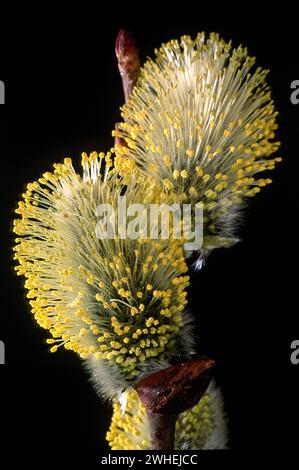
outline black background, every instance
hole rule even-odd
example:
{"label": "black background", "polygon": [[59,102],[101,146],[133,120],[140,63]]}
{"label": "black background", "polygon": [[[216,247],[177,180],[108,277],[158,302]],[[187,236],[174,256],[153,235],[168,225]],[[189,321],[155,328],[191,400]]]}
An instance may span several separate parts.
{"label": "black background", "polygon": [[95,454],[108,449],[104,438],[109,422],[111,411],[108,405],[101,402],[92,388],[78,358],[65,350],[51,355],[45,342],[46,333],[35,324],[31,317],[21,280],[14,275],[11,253],[13,211],[27,182],[35,180],[54,163],[69,155],[79,162],[81,151],[106,150],[113,145],[111,133],[115,122],[119,120],[119,107],[123,102],[122,88],[114,56],[114,41],[120,26],[128,26],[133,33],[139,46],[142,62],[164,41],[186,34],[194,35],[199,31],[216,31],[235,45],[246,44],[250,54],[256,56],[258,64],[271,70],[269,80],[279,113],[279,138],[283,144],[278,154],[285,160],[271,176],[275,182],[250,202],[244,225],[240,230],[243,241],[232,249],[214,252],[203,271],[194,275],[190,295],[190,307],[196,319],[199,351],[217,359],[217,380],[223,391],[229,422],[231,448],[237,450],[269,448],[287,439],[289,449],[299,443],[297,419],[298,411],[298,382],[299,366],[290,366],[290,341],[299,337],[297,316],[296,287],[286,289],[286,284],[297,277],[294,259],[297,251],[297,213],[293,205],[297,197],[296,164],[298,157],[298,133],[299,105],[295,106],[290,103],[290,83],[299,78],[298,61],[299,42],[295,21],[291,23],[292,11],[285,18],[278,6],[274,21],[260,16],[259,10],[247,11],[248,3],[237,11],[231,7],[221,10],[207,6],[205,10],[183,3],[180,10],[173,8],[164,14],[152,8],[135,18],[134,14],[121,15],[116,6],[109,11],[88,11],[77,22],[71,17],[64,21],[57,13],[53,19],[46,7],[41,7],[31,21],[12,21],[6,26],[4,17],[0,50],[0,78],[6,84],[6,105],[1,107],[1,192],[2,196],[1,239],[1,270],[4,275],[1,291],[0,338],[6,344],[6,366],[0,366],[0,423],[3,434],[0,445],[3,449],[44,450],[44,456],[54,448],[67,454],[72,450],[88,449]]}

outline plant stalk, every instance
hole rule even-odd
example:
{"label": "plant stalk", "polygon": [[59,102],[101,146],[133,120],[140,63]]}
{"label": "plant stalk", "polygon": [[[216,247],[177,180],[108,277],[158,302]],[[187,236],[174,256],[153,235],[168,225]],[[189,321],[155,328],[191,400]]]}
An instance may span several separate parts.
{"label": "plant stalk", "polygon": [[148,411],[147,413],[149,424],[150,431],[151,449],[154,450],[174,450],[175,428],[178,415],[162,415],[154,413]]}

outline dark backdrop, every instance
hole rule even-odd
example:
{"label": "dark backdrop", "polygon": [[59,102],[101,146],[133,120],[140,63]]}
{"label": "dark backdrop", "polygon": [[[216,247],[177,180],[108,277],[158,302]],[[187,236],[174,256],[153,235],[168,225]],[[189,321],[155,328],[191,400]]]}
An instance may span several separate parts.
{"label": "dark backdrop", "polygon": [[[279,153],[286,160],[272,176],[275,182],[251,201],[241,233],[242,243],[227,251],[219,250],[210,257],[204,270],[193,277],[189,306],[196,317],[199,351],[217,359],[217,380],[223,391],[229,422],[231,448],[236,449],[259,449],[275,442],[282,443],[289,431],[288,446],[294,446],[299,441],[296,420],[298,392],[296,378],[299,372],[299,366],[290,366],[289,343],[299,335],[295,320],[298,308],[291,296],[294,290],[283,287],[297,274],[289,275],[297,247],[295,209],[289,210],[297,195],[295,162],[298,157],[298,128],[299,108],[290,103],[290,82],[299,78],[298,63],[299,40],[293,25],[286,22],[278,8],[275,23],[239,6],[236,19],[232,14],[232,9],[195,9],[185,4],[180,11],[173,9],[163,16],[158,12],[119,17],[115,13],[93,12],[84,15],[81,22],[48,18],[48,11],[39,11],[39,20],[11,22],[5,30],[4,17],[0,53],[0,79],[6,83],[6,105],[1,107],[1,147],[5,147],[1,164],[2,220],[1,237],[3,252],[1,267],[4,277],[1,287],[0,339],[6,344],[6,366],[0,366],[0,421],[3,434],[0,447],[31,452],[35,449],[44,449],[44,456],[53,447],[65,452],[89,448],[94,453],[107,449],[104,438],[111,412],[109,406],[101,402],[92,388],[78,358],[72,353],[60,350],[57,354],[50,354],[45,343],[46,333],[35,324],[30,315],[21,280],[13,274],[10,248],[12,242],[11,223],[14,210],[26,183],[33,180],[66,155],[79,160],[81,151],[106,150],[113,144],[111,130],[119,117],[119,107],[123,101],[122,88],[114,56],[114,41],[119,28],[124,25],[130,28],[139,44],[142,61],[163,41],[185,34],[195,35],[200,30],[217,31],[226,39],[232,39],[234,44],[246,44],[261,66],[272,69],[269,79],[280,116],[279,138],[284,143]],[[287,425],[287,407],[290,419]]]}

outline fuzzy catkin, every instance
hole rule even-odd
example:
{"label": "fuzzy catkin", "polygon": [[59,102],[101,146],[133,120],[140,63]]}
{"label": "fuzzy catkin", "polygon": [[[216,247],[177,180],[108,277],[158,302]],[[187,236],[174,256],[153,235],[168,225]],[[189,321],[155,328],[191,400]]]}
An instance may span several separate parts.
{"label": "fuzzy catkin", "polygon": [[[282,158],[269,158],[279,147],[280,143],[274,140],[277,127],[277,114],[266,79],[268,71],[255,66],[255,58],[248,56],[247,49],[243,46],[233,49],[231,43],[227,43],[216,34],[199,33],[193,41],[189,36],[163,44],[156,52],[155,60],[149,59],[141,69],[139,80],[122,112],[123,120],[115,134],[124,143],[117,146],[119,165],[129,162],[139,167],[144,174],[153,176],[164,190],[179,197],[186,203],[194,204],[200,201],[204,206],[204,230],[202,256],[218,247],[229,247],[238,241],[238,227],[247,198],[254,196],[271,181],[268,176],[268,171],[273,169]],[[199,258],[198,267],[203,262]]]}
{"label": "fuzzy catkin", "polygon": [[99,390],[105,397],[111,397],[121,392],[146,372],[156,369],[158,363],[167,363],[178,354],[191,352],[192,336],[190,330],[190,315],[186,314],[186,288],[189,283],[182,241],[175,239],[151,239],[148,233],[141,233],[139,238],[122,237],[117,233],[110,237],[99,238],[98,231],[104,222],[97,214],[99,205],[109,204],[112,209],[117,209],[120,197],[126,195],[126,204],[141,202],[145,210],[150,204],[168,200],[166,196],[151,177],[145,178],[136,170],[131,172],[129,181],[112,166],[111,152],[106,155],[94,153],[82,156],[83,176],[76,173],[69,158],[62,164],[55,164],[53,173],[47,172],[36,182],[29,184],[16,212],[21,216],[13,225],[16,235],[15,258],[19,263],[16,269],[18,275],[24,275],[32,312],[38,324],[49,331],[52,353],[61,347],[77,352],[86,361]]}

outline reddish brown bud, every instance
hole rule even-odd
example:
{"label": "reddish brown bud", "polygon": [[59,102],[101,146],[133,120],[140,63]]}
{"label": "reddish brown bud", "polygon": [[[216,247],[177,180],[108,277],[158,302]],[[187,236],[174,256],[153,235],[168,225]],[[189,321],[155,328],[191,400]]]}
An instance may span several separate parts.
{"label": "reddish brown bud", "polygon": [[212,378],[215,364],[214,360],[202,358],[202,359],[191,360],[181,364],[175,365],[154,373],[140,381],[136,388],[142,403],[149,412],[160,414],[177,415],[194,406],[200,399],[206,390]]}
{"label": "reddish brown bud", "polygon": [[127,31],[124,29],[120,29],[116,40],[115,49],[116,55],[118,60],[123,61],[123,60],[132,59],[139,60],[138,57],[138,49],[135,41],[131,33]]}
{"label": "reddish brown bud", "polygon": [[163,369],[152,374],[143,379],[137,384],[136,389],[141,400],[147,411],[149,423],[151,444],[151,449],[162,450],[170,450],[174,448],[175,426],[178,415],[188,409],[194,406],[200,399],[206,390],[212,378],[215,364],[214,360],[205,358],[190,360],[189,361]]}
{"label": "reddish brown bud", "polygon": [[133,88],[136,83],[138,77],[140,66],[139,55],[137,46],[135,41],[133,37],[130,33],[123,29],[121,29],[118,34],[115,47],[115,52],[117,57],[119,70],[123,81],[123,85],[126,103],[128,99],[131,92]]}

